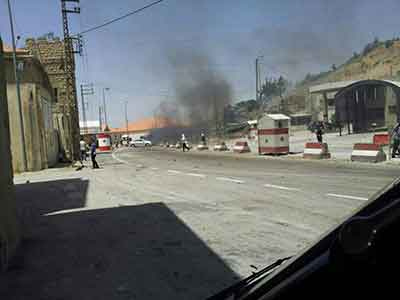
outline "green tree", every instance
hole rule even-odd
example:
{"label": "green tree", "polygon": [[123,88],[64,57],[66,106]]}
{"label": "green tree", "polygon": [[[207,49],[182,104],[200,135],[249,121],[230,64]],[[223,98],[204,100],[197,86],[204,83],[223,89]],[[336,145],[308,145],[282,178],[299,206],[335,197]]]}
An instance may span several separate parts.
{"label": "green tree", "polygon": [[268,102],[275,96],[279,96],[282,98],[283,94],[286,92],[288,85],[288,81],[282,76],[281,75],[278,79],[274,78],[266,79],[264,83],[261,87],[260,96],[260,100],[262,104],[264,104]]}

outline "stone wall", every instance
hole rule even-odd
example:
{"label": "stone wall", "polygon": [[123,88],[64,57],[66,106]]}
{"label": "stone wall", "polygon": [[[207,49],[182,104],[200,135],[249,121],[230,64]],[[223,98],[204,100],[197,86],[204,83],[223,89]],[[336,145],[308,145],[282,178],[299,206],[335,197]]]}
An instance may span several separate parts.
{"label": "stone wall", "polygon": [[19,238],[16,215],[13,179],[11,160],[10,142],[9,123],[7,99],[6,86],[2,50],[3,49],[1,39],[0,42],[0,155],[1,159],[0,168],[0,270],[4,268],[7,264],[9,259],[13,254],[18,244]]}
{"label": "stone wall", "polygon": [[78,124],[79,114],[76,99],[68,103],[66,100],[66,78],[64,68],[65,55],[64,54],[64,43],[59,38],[49,39],[45,38],[33,39],[26,39],[25,48],[41,62],[49,77],[57,102],[54,109],[54,122],[59,132],[61,145],[61,150],[69,160],[73,158],[74,146],[77,147],[79,143],[79,129]]}
{"label": "stone wall", "polygon": [[[40,63],[31,56],[18,56],[18,60],[23,63],[23,70],[19,72],[20,86],[23,116],[25,144],[24,144],[27,157],[27,171],[36,171],[57,164],[59,147],[54,138],[54,127],[52,110],[54,95],[47,75]],[[21,146],[20,125],[20,119],[16,85],[13,70],[13,64],[11,56],[8,52],[5,60],[5,64],[8,98],[8,105],[11,139],[12,160],[14,172],[19,172],[23,170],[23,150]]]}

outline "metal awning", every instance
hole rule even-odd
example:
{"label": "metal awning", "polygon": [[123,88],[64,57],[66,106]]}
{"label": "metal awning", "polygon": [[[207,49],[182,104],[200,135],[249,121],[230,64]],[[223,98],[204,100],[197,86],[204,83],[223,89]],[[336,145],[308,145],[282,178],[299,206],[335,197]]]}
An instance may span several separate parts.
{"label": "metal awning", "polygon": [[373,84],[380,84],[396,86],[400,88],[400,82],[396,81],[386,80],[373,80],[367,79],[369,80],[363,80],[343,81],[331,82],[312,86],[308,89],[311,94],[320,93],[335,92],[352,85]]}

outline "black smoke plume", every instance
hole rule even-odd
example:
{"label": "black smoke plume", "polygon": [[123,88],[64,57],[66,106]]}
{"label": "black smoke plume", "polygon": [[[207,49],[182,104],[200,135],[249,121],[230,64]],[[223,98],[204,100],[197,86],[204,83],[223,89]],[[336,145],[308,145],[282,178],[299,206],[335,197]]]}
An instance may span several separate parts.
{"label": "black smoke plume", "polygon": [[212,60],[206,55],[197,51],[182,50],[180,51],[175,51],[169,55],[169,60],[174,72],[174,82],[176,98],[177,103],[180,105],[184,112],[184,121],[195,126],[204,126],[210,128],[220,127],[223,121],[224,107],[232,101],[232,92],[230,84],[218,70]]}

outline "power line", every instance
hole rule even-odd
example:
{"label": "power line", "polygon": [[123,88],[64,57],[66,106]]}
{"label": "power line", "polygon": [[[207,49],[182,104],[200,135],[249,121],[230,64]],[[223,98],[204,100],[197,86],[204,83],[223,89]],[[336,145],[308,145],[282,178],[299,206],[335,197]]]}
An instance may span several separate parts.
{"label": "power line", "polygon": [[85,34],[92,31],[99,29],[106,26],[123,19],[127,17],[140,12],[144,10],[160,3],[164,1],[165,0],[160,0],[153,2],[143,7],[138,9],[119,17],[106,22],[102,24],[85,30],[78,34],[81,34],[79,35]]}

